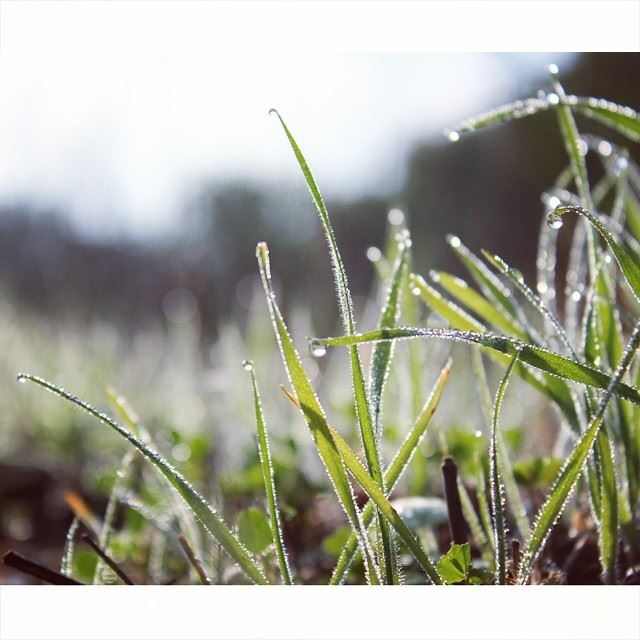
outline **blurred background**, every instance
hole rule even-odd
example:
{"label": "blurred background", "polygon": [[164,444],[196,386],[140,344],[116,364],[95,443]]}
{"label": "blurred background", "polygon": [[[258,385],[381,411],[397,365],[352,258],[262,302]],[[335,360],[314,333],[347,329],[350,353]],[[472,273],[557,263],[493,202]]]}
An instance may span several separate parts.
{"label": "blurred background", "polygon": [[[278,360],[257,277],[255,243],[268,241],[280,299],[302,350],[305,336],[333,334],[339,329],[328,255],[311,199],[282,130],[268,109],[278,107],[302,147],[327,201],[364,330],[373,326],[376,316],[369,302],[375,274],[366,250],[383,246],[390,209],[403,210],[412,234],[417,273],[435,268],[462,274],[444,239],[451,232],[475,249],[488,248],[532,278],[542,205],[539,197],[567,162],[553,113],[544,113],[449,143],[442,130],[485,109],[547,89],[547,64],[557,63],[566,90],[640,108],[640,57],[634,54],[367,54],[225,59],[167,55],[1,58],[0,159],[0,504],[2,550],[20,548],[56,564],[71,516],[60,490],[74,490],[99,512],[126,447],[117,437],[42,390],[17,385],[15,375],[23,370],[48,378],[104,408],[107,385],[125,394],[176,464],[219,500],[256,483],[250,384],[240,364],[246,357],[254,358],[285,484],[288,459],[303,460],[308,491],[323,480],[308,452],[306,434],[276,387],[286,379]],[[337,353],[319,363],[306,358],[332,412],[348,417],[349,382]],[[472,404],[454,413],[462,428],[477,429],[477,411]],[[425,357],[440,366],[450,347],[434,346]],[[514,403],[505,409],[508,420],[517,421],[526,407]],[[389,432],[406,428],[401,408]],[[542,435],[532,446],[543,450],[552,437]],[[288,479],[303,501],[300,478]]]}

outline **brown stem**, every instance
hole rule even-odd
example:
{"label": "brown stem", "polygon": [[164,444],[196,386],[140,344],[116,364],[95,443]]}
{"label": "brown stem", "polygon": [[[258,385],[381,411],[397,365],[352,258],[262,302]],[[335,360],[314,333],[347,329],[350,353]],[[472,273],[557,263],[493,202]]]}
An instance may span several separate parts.
{"label": "brown stem", "polygon": [[83,541],[87,543],[102,560],[106,564],[110,567],[123,582],[128,585],[134,585],[134,583],[112,558],[105,553],[93,539],[89,534],[85,533],[82,536]]}
{"label": "brown stem", "polygon": [[82,585],[83,583],[79,582],[72,578],[52,570],[44,566],[27,559],[13,551],[9,551],[4,555],[3,560],[4,564],[26,574],[53,585]]}
{"label": "brown stem", "polygon": [[450,530],[453,542],[456,544],[464,544],[467,540],[468,525],[464,517],[457,482],[457,467],[452,458],[447,457],[443,460],[442,469],[445,495],[448,511]]}
{"label": "brown stem", "polygon": [[194,552],[183,535],[179,533],[178,539],[188,559],[195,569],[201,581],[205,585],[211,585],[212,583],[205,571],[200,560],[196,556]]}

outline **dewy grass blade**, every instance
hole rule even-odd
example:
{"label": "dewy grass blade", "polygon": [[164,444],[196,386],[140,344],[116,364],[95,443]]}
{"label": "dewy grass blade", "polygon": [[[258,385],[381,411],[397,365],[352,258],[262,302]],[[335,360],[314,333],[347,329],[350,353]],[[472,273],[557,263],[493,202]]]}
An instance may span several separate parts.
{"label": "dewy grass blade", "polygon": [[[385,473],[384,479],[390,493],[393,490],[400,477],[407,467],[424,436],[427,427],[438,405],[446,384],[449,378],[451,367],[451,360],[449,359],[441,371],[431,392],[422,409],[419,413],[409,433],[391,462]],[[341,584],[357,550],[357,538],[352,532],[341,553],[331,578],[330,584]],[[369,501],[363,510],[362,516],[365,527],[370,525],[374,513],[374,503]]]}
{"label": "dewy grass blade", "polygon": [[[393,343],[376,343],[372,351],[371,360],[370,389],[369,394],[374,428],[378,441],[380,438],[380,418],[383,392],[385,383],[387,379],[393,355]],[[407,255],[408,249],[404,243],[400,243],[400,249],[395,262],[386,298],[378,324],[378,329],[392,328],[397,326],[401,308],[402,286],[407,266]]]}
{"label": "dewy grass blade", "polygon": [[589,97],[567,96],[567,103],[578,113],[593,119],[616,130],[635,142],[640,142],[640,116],[635,110],[606,100]]}
{"label": "dewy grass blade", "polygon": [[350,524],[358,536],[360,545],[368,568],[369,579],[374,582],[379,582],[379,576],[360,516],[346,471],[327,423],[326,417],[297,352],[275,299],[272,286],[268,248],[265,243],[259,243],[256,252],[261,276],[276,337],[290,382],[297,396],[297,403],[303,415],[342,507],[346,514]]}
{"label": "dewy grass blade", "polygon": [[[613,379],[607,372],[580,362],[575,362],[556,353],[510,338],[493,334],[447,329],[419,328],[398,328],[370,332],[348,336],[325,338],[314,338],[314,343],[323,346],[348,346],[354,344],[388,340],[419,338],[431,338],[465,342],[484,346],[512,357],[519,353],[519,359],[530,366],[571,381],[606,390]],[[615,394],[636,404],[640,404],[640,390],[623,383],[616,384]]]}
{"label": "dewy grass blade", "polygon": [[603,571],[603,583],[608,584],[616,584],[616,572],[619,524],[618,509],[618,484],[616,476],[614,453],[612,448],[612,444],[604,428],[599,431],[597,442],[598,454],[598,467],[600,474],[600,508],[598,532],[598,543],[600,554],[600,560]]}
{"label": "dewy grass blade", "polygon": [[511,103],[498,107],[474,117],[466,119],[450,130],[445,130],[445,134],[450,141],[454,142],[458,140],[461,134],[510,120],[523,118],[548,109],[550,104],[545,97],[541,98],[529,98],[515,101]]}
{"label": "dewy grass blade", "polygon": [[611,379],[588,428],[580,438],[560,471],[544,504],[541,508],[528,543],[526,553],[522,561],[518,577],[518,583],[523,584],[527,582],[534,563],[543,546],[552,528],[560,516],[593,448],[601,428],[605,411],[610,400],[630,365],[640,345],[640,322],[635,328],[614,374]]}
{"label": "dewy grass blade", "polygon": [[[327,209],[314,176],[300,148],[284,120],[276,109],[270,111],[277,116],[283,128],[306,181],[322,223],[327,240],[335,281],[340,313],[344,329],[347,334],[353,334],[356,330],[352,300],[345,269]],[[368,467],[371,474],[383,492],[385,491],[379,450],[360,358],[357,347],[353,346],[350,350],[350,357],[354,396],[359,427]],[[391,532],[384,520],[380,517],[379,522],[380,544],[382,551],[380,562],[387,583],[395,583],[399,580],[396,566],[396,556]]]}
{"label": "dewy grass blade", "polygon": [[269,511],[270,521],[282,583],[288,585],[293,583],[284,541],[275,485],[274,472],[271,457],[266,424],[264,418],[256,376],[253,363],[246,361],[243,365],[244,369],[250,372],[253,390],[256,421],[258,436],[258,450]]}
{"label": "dewy grass blade", "polygon": [[99,411],[87,403],[64,390],[41,378],[27,374],[19,374],[18,380],[28,380],[40,386],[69,401],[110,427],[122,436],[142,454],[148,461],[152,463],[173,486],[187,504],[193,513],[215,540],[219,543],[249,578],[258,584],[267,584],[267,580],[248,552],[231,531],[217,513],[183,476],[155,451],[151,449],[137,437],[105,414]]}
{"label": "dewy grass blade", "polygon": [[504,488],[502,482],[498,461],[498,436],[500,412],[507,385],[514,366],[518,358],[518,354],[516,354],[509,365],[499,386],[494,403],[490,442],[490,468],[491,504],[496,564],[496,580],[498,584],[506,584],[506,577],[507,573],[506,564],[507,557],[506,524]]}
{"label": "dewy grass blade", "polygon": [[560,221],[562,216],[568,213],[575,213],[585,218],[602,237],[610,248],[626,280],[634,294],[636,299],[640,300],[640,265],[616,240],[603,223],[586,209],[582,207],[558,207],[550,216],[556,216]]}

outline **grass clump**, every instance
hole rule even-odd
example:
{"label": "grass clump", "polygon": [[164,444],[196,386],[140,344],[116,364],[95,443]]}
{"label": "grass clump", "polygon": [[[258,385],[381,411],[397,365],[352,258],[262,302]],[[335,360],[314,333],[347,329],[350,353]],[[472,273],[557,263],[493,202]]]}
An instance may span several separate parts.
{"label": "grass clump", "polygon": [[[322,357],[331,346],[347,348],[351,382],[355,440],[336,427],[328,416],[275,297],[267,244],[259,243],[256,255],[273,333],[289,382],[283,390],[303,419],[349,528],[331,533],[332,548],[338,539],[341,547],[327,581],[331,584],[362,581],[372,584],[430,583],[437,584],[520,584],[565,581],[587,538],[597,547],[599,580],[610,584],[637,580],[640,458],[640,365],[636,356],[640,343],[640,172],[624,147],[578,131],[575,116],[598,121],[634,142],[640,140],[640,119],[634,111],[605,101],[568,95],[553,72],[547,94],[522,100],[468,120],[447,133],[451,141],[488,126],[549,111],[554,111],[567,154],[567,166],[544,196],[535,285],[527,284],[519,271],[488,250],[475,253],[454,236],[447,241],[469,273],[469,282],[442,271],[431,271],[429,280],[412,271],[412,241],[402,219],[392,223],[378,273],[385,293],[375,329],[359,334],[348,279],[327,208],[304,154],[280,113],[276,113],[315,203],[327,241],[343,335],[309,340],[311,354]],[[117,432],[160,473],[168,513],[160,513],[143,499],[126,502],[124,489],[113,497],[99,537],[102,569],[117,542],[114,500],[138,512],[161,539],[178,540],[188,561],[186,580],[205,583],[243,580],[255,583],[303,584],[307,579],[289,551],[298,544],[287,531],[288,500],[281,496],[254,365],[244,362],[252,382],[261,493],[237,518],[236,528],[161,455],[148,432],[115,395],[114,406],[127,427],[60,388],[34,375],[19,376],[68,400]],[[461,342],[460,360],[471,359],[479,414],[484,414],[488,439],[458,432],[454,427],[439,432],[441,456],[447,459],[446,499],[455,540],[436,521],[434,501],[413,502],[411,517],[406,504],[393,498],[401,475],[427,467],[432,497],[443,494],[433,463],[421,443],[442,396],[457,358],[447,359],[426,399],[421,396],[427,367],[413,347],[417,340]],[[535,392],[553,409],[562,425],[556,458],[512,461],[513,447],[499,421],[509,380],[514,393]],[[392,457],[386,429],[389,410],[383,412],[391,385],[411,404],[411,427]],[[568,218],[573,222],[570,260],[565,273],[556,272],[557,238]],[[72,577],[77,518],[69,533],[63,556],[62,575]],[[572,535],[562,517],[571,503],[570,518],[582,517],[582,531]],[[492,403],[489,381],[495,370],[502,376]],[[364,370],[362,350],[371,347],[369,371]],[[427,324],[420,324],[419,303],[429,312]],[[409,340],[408,351],[396,350],[396,342]],[[217,555],[219,548],[227,554],[231,566]],[[122,463],[125,471],[133,464],[128,455]],[[554,549],[547,552],[554,535],[559,536]],[[485,357],[494,363],[487,376]]]}

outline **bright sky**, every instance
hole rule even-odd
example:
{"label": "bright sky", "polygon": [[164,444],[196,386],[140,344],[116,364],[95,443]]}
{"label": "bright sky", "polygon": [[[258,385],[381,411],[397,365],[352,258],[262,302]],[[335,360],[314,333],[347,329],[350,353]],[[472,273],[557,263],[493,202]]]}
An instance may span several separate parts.
{"label": "bright sky", "polygon": [[187,189],[201,178],[244,177],[289,182],[298,178],[295,162],[275,118],[267,116],[269,107],[276,106],[289,122],[327,195],[354,195],[363,191],[384,191],[397,187],[409,143],[437,133],[444,127],[503,98],[534,69],[542,73],[550,57],[543,54],[522,55],[458,54],[373,54],[277,55],[253,57],[164,54],[91,54],[83,56],[1,57],[0,133],[3,149],[0,159],[0,203],[21,201],[65,209],[85,231],[101,233],[163,234],[174,225]]}

